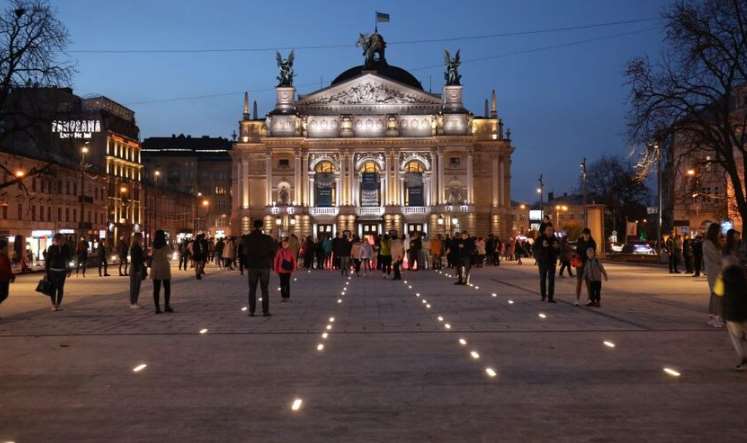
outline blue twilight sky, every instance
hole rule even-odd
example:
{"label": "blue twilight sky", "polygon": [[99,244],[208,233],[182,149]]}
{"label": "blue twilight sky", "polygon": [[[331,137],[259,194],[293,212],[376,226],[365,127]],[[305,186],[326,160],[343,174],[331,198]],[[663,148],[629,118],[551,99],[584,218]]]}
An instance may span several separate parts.
{"label": "blue twilight sky", "polygon": [[[72,41],[69,49],[167,49],[266,48],[320,45],[349,45],[343,48],[297,50],[295,67],[297,92],[304,94],[328,84],[340,72],[363,61],[359,49],[354,47],[358,32],[372,32],[374,10],[390,13],[392,22],[380,25],[380,33],[390,42],[536,30],[656,17],[669,0],[491,0],[370,1],[134,0],[52,0],[61,18],[68,27]],[[461,70],[466,104],[475,114],[483,113],[483,100],[496,88],[499,113],[512,131],[515,150],[512,174],[513,199],[534,199],[537,176],[543,172],[547,191],[568,192],[576,186],[579,161],[585,156],[592,160],[606,153],[626,155],[625,120],[627,93],[623,75],[626,61],[639,54],[658,55],[663,35],[660,22],[647,22],[600,28],[486,39],[414,44],[389,44],[386,60],[415,74],[427,90],[431,82],[435,93],[443,86],[442,48],[461,48],[463,60],[507,54],[490,60],[464,63]],[[276,69],[274,51],[188,54],[69,54],[78,64],[73,86],[79,95],[103,94],[135,110],[142,137],[184,134],[230,137],[241,115],[242,91],[248,88],[252,99],[258,99],[260,115],[266,113],[273,104]],[[526,53],[533,49],[637,31],[643,32],[576,45]]]}

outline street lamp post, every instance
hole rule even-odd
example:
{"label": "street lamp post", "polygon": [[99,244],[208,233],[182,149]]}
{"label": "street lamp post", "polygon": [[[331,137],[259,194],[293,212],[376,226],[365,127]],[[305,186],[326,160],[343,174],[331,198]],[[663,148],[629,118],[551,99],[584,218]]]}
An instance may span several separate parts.
{"label": "street lamp post", "polygon": [[543,216],[544,216],[543,207],[544,201],[543,203],[544,189],[543,174],[540,174],[538,182],[539,182],[539,187],[537,188],[537,192],[539,195],[539,199],[540,211],[542,215]]}
{"label": "street lamp post", "polygon": [[584,227],[587,227],[588,222],[587,217],[587,166],[586,158],[584,157],[580,165],[581,171],[582,186],[583,204],[583,219]]}
{"label": "street lamp post", "polygon": [[80,208],[79,237],[83,237],[85,233],[84,222],[85,200],[85,162],[86,156],[89,152],[88,143],[86,142],[80,149],[81,156],[80,167]]}

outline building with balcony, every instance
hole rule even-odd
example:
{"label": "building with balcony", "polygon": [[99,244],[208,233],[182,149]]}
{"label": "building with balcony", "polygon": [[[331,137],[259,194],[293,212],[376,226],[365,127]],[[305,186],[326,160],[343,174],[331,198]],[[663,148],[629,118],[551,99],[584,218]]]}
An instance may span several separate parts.
{"label": "building with balcony", "polygon": [[507,235],[511,233],[510,176],[512,148],[509,131],[504,132],[502,120],[498,117],[495,92],[487,114],[479,118],[463,107],[463,87],[458,80],[444,86],[442,95],[427,92],[412,74],[387,62],[382,53],[379,59],[349,69],[337,76],[328,87],[298,96],[291,82],[281,83],[276,89],[276,106],[264,119],[250,118],[249,99],[245,93],[243,117],[239,124],[239,137],[232,150],[232,225],[236,232],[247,232],[256,218],[263,220],[267,231],[281,236],[292,232],[300,236],[349,230],[360,235],[389,232],[433,234],[465,230],[480,236],[491,232]]}

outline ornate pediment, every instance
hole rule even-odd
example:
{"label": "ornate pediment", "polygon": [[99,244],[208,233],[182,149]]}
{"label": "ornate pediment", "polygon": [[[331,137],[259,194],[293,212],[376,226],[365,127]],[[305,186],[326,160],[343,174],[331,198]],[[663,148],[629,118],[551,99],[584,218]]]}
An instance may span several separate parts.
{"label": "ornate pediment", "polygon": [[355,113],[363,111],[374,113],[398,113],[408,110],[418,110],[422,113],[437,111],[442,104],[440,98],[422,91],[377,75],[368,73],[349,81],[302,97],[297,104],[300,111],[310,113]]}

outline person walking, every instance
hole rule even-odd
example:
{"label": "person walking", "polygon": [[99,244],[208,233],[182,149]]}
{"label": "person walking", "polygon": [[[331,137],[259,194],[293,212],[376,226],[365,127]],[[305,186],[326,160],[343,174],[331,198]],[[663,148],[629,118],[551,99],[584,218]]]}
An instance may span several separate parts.
{"label": "person walking", "polygon": [[303,252],[304,269],[309,270],[313,269],[314,262],[314,258],[316,254],[315,244],[311,235],[308,235],[305,240],[302,248]]}
{"label": "person walking", "polygon": [[606,282],[608,279],[608,275],[603,265],[597,258],[595,254],[596,250],[592,248],[588,248],[586,253],[587,257],[587,261],[584,267],[583,276],[589,287],[589,301],[586,306],[595,307],[601,307],[601,299],[602,277],[603,276]]}
{"label": "person walking", "polygon": [[383,278],[387,278],[391,274],[392,270],[392,263],[393,259],[391,251],[391,244],[392,240],[389,234],[384,234],[380,241],[379,248],[380,262],[380,266]]}
{"label": "person walking", "polygon": [[234,242],[233,237],[229,237],[225,240],[222,252],[222,259],[224,263],[224,268],[230,270],[234,270],[234,263],[236,250]]}
{"label": "person walking", "polygon": [[597,244],[592,237],[590,229],[584,228],[580,237],[577,242],[576,251],[576,256],[579,260],[576,260],[576,275],[577,279],[576,286],[576,299],[574,303],[575,306],[579,306],[581,294],[582,286],[586,285],[587,293],[587,298],[590,297],[590,290],[583,277],[585,264],[588,259],[587,252],[590,247],[596,251]]}
{"label": "person walking", "polygon": [[15,281],[15,276],[12,271],[8,247],[8,241],[4,238],[0,240],[0,305],[9,297],[9,287],[10,283]]}
{"label": "person walking", "polygon": [[371,244],[367,238],[363,238],[361,242],[360,251],[361,266],[365,276],[368,272],[373,270],[371,262],[373,257],[373,248]]}
{"label": "person walking", "polygon": [[163,312],[170,313],[174,312],[170,305],[171,295],[171,268],[170,259],[172,252],[167,243],[164,230],[157,230],[152,244],[151,263],[150,277],[153,282],[153,297],[155,308],[155,314],[161,314],[160,301],[160,290],[162,285],[164,290],[164,308]]}
{"label": "person walking", "polygon": [[64,293],[64,286],[66,277],[70,271],[69,264],[72,253],[70,249],[66,243],[62,234],[57,233],[53,237],[53,243],[47,250],[45,263],[46,279],[50,282],[52,291],[50,297],[53,311],[62,311],[61,305]]}
{"label": "person walking", "polygon": [[693,273],[693,258],[692,239],[688,236],[683,239],[682,245],[682,250],[683,262],[685,267],[685,271],[688,275]]}
{"label": "person walking", "polygon": [[202,233],[198,235],[193,244],[193,257],[195,264],[195,275],[197,280],[201,280],[203,275],[205,274],[204,268],[206,263],[209,258],[210,250],[209,252],[210,246],[205,237]]}
{"label": "person walking", "polygon": [[130,276],[130,308],[135,309],[142,307],[138,303],[142,280],[144,280],[146,272],[145,253],[142,244],[142,233],[136,233],[133,237],[131,244],[129,253],[130,259],[129,278]]}
{"label": "person walking", "polygon": [[77,260],[76,265],[76,277],[80,272],[82,268],[82,276],[85,277],[87,267],[88,251],[88,241],[83,238],[81,238],[78,244],[76,252],[76,256]]}
{"label": "person walking", "polygon": [[[117,248],[118,255],[119,261],[119,276],[127,276],[128,270],[128,259],[129,245],[124,236],[121,236],[118,243]],[[122,272],[124,268],[124,273]]]}
{"label": "person walking", "polygon": [[237,252],[240,274],[242,277],[246,268],[246,258],[247,252],[245,248],[245,243],[239,237],[238,241]]}
{"label": "person walking", "polygon": [[188,263],[189,259],[188,254],[187,241],[186,239],[179,243],[178,249],[179,253],[179,264],[178,268],[181,272],[182,268],[185,272],[188,268]]}
{"label": "person walking", "polygon": [[346,230],[339,244],[340,271],[342,276],[347,276],[350,271],[352,247],[352,242],[349,236],[349,232]]}
{"label": "person walking", "polygon": [[475,240],[468,235],[467,231],[463,231],[460,239],[457,239],[456,244],[457,250],[456,255],[458,263],[457,264],[458,281],[453,284],[460,285],[468,285],[470,281],[472,263],[473,261],[473,255],[475,254],[476,250]]}
{"label": "person walking", "polygon": [[248,284],[249,286],[249,316],[254,316],[256,308],[256,296],[257,284],[259,283],[262,295],[262,304],[263,316],[270,316],[269,303],[269,287],[270,270],[273,265],[273,259],[275,255],[275,244],[272,238],[261,231],[263,223],[262,220],[255,220],[254,225],[254,229],[250,234],[243,236],[244,249],[247,253]]}
{"label": "person walking", "polygon": [[286,237],[281,241],[281,245],[274,257],[274,270],[278,275],[280,281],[281,295],[281,302],[284,303],[288,302],[290,298],[290,285],[292,273],[297,269],[297,260],[294,252],[290,247],[289,239]]}
{"label": "person walking", "polygon": [[487,243],[483,237],[478,237],[475,242],[476,250],[476,265],[479,269],[485,264],[487,256]]}
{"label": "person walking", "polygon": [[354,235],[352,239],[351,246],[351,258],[353,262],[354,272],[356,277],[360,277],[360,270],[362,261],[361,244],[360,240],[357,235]]}
{"label": "person walking", "polygon": [[[97,251],[98,272],[99,276],[110,276],[108,272],[107,249],[103,240],[100,240],[97,246]],[[103,275],[102,272],[102,267],[103,269]]]}
{"label": "person walking", "polygon": [[736,369],[741,371],[747,369],[747,280],[745,274],[745,270],[739,265],[734,264],[726,266],[722,273],[722,287],[716,289],[717,295],[722,297],[722,306],[723,318],[726,322],[726,327],[733,346],[736,352],[738,359]]}
{"label": "person walking", "polygon": [[703,243],[703,248],[704,268],[707,278],[709,290],[709,319],[706,324],[718,329],[724,326],[721,319],[722,311],[722,304],[714,292],[716,282],[721,272],[721,259],[722,241],[720,224],[716,223],[711,223],[707,229],[705,241]]}
{"label": "person walking", "polygon": [[332,238],[330,234],[326,234],[322,242],[322,248],[324,256],[323,264],[320,269],[334,269],[333,258],[333,247],[334,243]]}
{"label": "person walking", "polygon": [[394,233],[390,242],[390,249],[391,259],[393,264],[394,274],[392,280],[402,280],[401,272],[401,268],[404,257],[405,252],[404,245],[404,235],[401,237],[399,237]]}
{"label": "person walking", "polygon": [[408,269],[411,271],[418,271],[423,268],[423,264],[421,260],[422,240],[419,232],[413,232],[410,238],[408,250],[409,254]]}
{"label": "person walking", "polygon": [[669,273],[679,273],[678,267],[679,263],[679,249],[680,243],[677,235],[675,234],[667,239],[665,243],[665,249],[668,259]]}
{"label": "person walking", "polygon": [[556,303],[554,299],[555,279],[557,261],[560,250],[560,243],[554,234],[554,229],[552,224],[547,224],[544,233],[535,241],[534,248],[534,255],[539,269],[540,283],[540,290],[541,300],[551,303]]}
{"label": "person walking", "polygon": [[566,268],[570,278],[574,277],[572,273],[571,259],[572,257],[572,249],[568,243],[567,236],[564,236],[560,241],[560,255],[559,257],[561,265],[558,274],[560,278],[563,278],[563,273]]}
{"label": "person walking", "polygon": [[692,245],[693,257],[693,277],[698,277],[700,276],[703,264],[703,240],[702,235],[698,234],[693,241]]}

